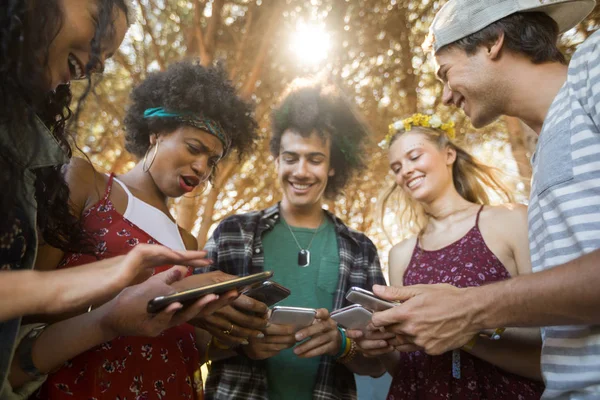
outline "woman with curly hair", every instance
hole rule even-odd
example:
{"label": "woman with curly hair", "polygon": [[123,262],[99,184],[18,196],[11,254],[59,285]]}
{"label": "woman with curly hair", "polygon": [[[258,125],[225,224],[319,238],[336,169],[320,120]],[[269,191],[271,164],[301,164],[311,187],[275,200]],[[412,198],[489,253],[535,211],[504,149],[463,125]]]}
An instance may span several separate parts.
{"label": "woman with curly hair", "polygon": [[[436,116],[417,114],[391,125],[391,132],[382,145],[388,149],[389,164],[396,181],[384,197],[383,212],[389,200],[396,200],[392,207],[402,227],[412,228],[414,235],[395,245],[389,254],[389,273],[391,286],[444,283],[460,287],[477,286],[531,272],[527,239],[526,206],[515,204],[490,205],[490,193],[494,192],[506,201],[511,201],[511,195],[498,178],[494,169],[481,163],[453,141],[454,123],[444,123]],[[363,354],[380,357],[393,379],[387,399],[539,399],[543,390],[540,368],[541,339],[538,329],[520,329],[497,330],[489,335],[476,336],[465,348],[437,356],[428,355],[421,349],[399,342],[393,333],[377,331],[359,335],[357,342]]]}
{"label": "woman with curly hair", "polygon": [[[132,103],[125,117],[126,147],[139,161],[129,172],[118,176],[99,173],[85,160],[74,158],[68,168],[67,180],[71,189],[71,202],[85,229],[98,242],[94,255],[100,258],[127,253],[139,243],[159,243],[176,250],[197,249],[196,238],[178,226],[169,210],[168,201],[194,191],[202,192],[201,188],[214,174],[219,162],[234,149],[239,156],[251,148],[256,135],[257,124],[251,115],[252,107],[239,98],[222,66],[206,67],[190,62],[179,62],[165,71],[152,74],[132,91]],[[133,396],[202,398],[201,369],[205,343],[202,333],[188,323],[164,331],[158,338],[120,337],[76,357],[48,378],[40,393],[43,399],[84,398],[111,399]],[[89,262],[94,256],[77,252],[64,253],[56,249],[42,249],[46,261],[61,259],[57,268],[67,268]],[[188,278],[192,280],[205,279],[204,274]]]}
{"label": "woman with curly hair", "polygon": [[[71,113],[68,107],[71,99],[70,79],[87,79],[89,89],[91,73],[102,71],[104,62],[119,46],[131,21],[131,8],[129,0],[6,0],[0,8],[0,189],[0,329],[0,399],[24,398],[42,382],[44,373],[60,365],[67,359],[91,347],[122,334],[137,335],[156,335],[168,327],[180,324],[201,312],[211,311],[204,305],[215,300],[215,296],[206,296],[191,307],[174,314],[182,306],[175,303],[157,315],[148,316],[145,305],[150,298],[175,292],[169,284],[181,277],[177,270],[158,275],[139,285],[122,291],[116,298],[89,313],[49,326],[21,327],[21,315],[55,313],[78,308],[120,291],[148,268],[169,263],[203,266],[208,264],[202,252],[177,252],[161,246],[141,246],[126,256],[98,262],[90,266],[50,272],[32,271],[36,258],[37,245],[40,240],[65,251],[79,251],[92,248],[90,238],[81,231],[79,222],[69,209],[69,190],[61,171],[71,154],[65,131],[65,124]],[[63,349],[60,357],[56,356],[55,348]]]}

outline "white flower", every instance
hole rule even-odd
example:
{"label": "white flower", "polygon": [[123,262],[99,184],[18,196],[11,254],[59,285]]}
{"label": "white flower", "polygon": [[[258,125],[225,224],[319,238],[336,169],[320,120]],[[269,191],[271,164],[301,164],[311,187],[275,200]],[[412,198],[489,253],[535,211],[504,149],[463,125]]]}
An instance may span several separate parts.
{"label": "white flower", "polygon": [[429,122],[430,126],[434,128],[438,128],[442,125],[442,121],[439,116],[435,115],[434,115],[430,118]]}
{"label": "white flower", "polygon": [[393,128],[397,131],[399,131],[403,129],[404,128],[404,124],[403,124],[402,120],[398,120],[400,121],[395,121],[393,124]]}
{"label": "white flower", "polygon": [[387,148],[387,140],[385,139],[381,141],[378,145],[380,148],[385,149]]}

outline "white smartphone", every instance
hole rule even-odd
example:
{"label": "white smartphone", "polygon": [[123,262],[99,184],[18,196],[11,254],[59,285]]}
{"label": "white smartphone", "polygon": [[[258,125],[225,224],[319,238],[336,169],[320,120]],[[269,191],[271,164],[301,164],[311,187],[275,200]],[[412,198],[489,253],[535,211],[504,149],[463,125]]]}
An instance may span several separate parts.
{"label": "white smartphone", "polygon": [[316,309],[294,307],[276,306],[271,310],[271,315],[268,323],[280,325],[293,325],[296,331],[311,325],[316,317]]}
{"label": "white smartphone", "polygon": [[341,326],[347,329],[360,330],[364,329],[371,321],[372,315],[373,313],[358,304],[354,304],[331,312],[330,317]]}
{"label": "white smartphone", "polygon": [[387,301],[379,298],[371,292],[367,290],[357,287],[351,287],[346,295],[346,299],[352,303],[358,304],[369,310],[373,312],[377,312],[386,310],[400,304]]}

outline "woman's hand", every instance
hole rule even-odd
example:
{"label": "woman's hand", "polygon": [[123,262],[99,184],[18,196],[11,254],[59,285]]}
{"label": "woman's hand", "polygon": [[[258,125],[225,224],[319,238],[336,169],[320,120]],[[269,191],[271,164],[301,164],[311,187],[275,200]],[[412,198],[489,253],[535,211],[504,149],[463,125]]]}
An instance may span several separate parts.
{"label": "woman's hand", "polygon": [[154,315],[147,313],[147,302],[155,297],[169,295],[175,293],[175,289],[169,285],[181,279],[183,275],[180,268],[174,268],[156,275],[140,284],[126,288],[115,298],[99,308],[97,312],[101,312],[100,325],[108,337],[125,336],[148,336],[153,337],[158,335],[165,330],[184,323],[202,313],[207,306],[217,300],[219,296],[212,294],[204,296],[191,305],[184,308],[182,304],[177,302],[171,304],[159,313]]}

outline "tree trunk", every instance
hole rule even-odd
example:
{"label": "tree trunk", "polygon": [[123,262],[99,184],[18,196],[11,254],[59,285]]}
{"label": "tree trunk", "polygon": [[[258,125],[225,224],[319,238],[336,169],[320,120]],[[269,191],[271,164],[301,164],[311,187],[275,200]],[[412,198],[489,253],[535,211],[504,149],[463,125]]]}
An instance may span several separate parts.
{"label": "tree trunk", "polygon": [[[197,238],[199,245],[199,249],[203,247],[207,240],[207,236],[211,226],[215,222],[212,217],[214,212],[214,207],[220,191],[225,184],[233,175],[236,169],[243,164],[235,162],[231,159],[236,155],[231,154],[230,161],[223,169],[215,181],[215,185],[211,189],[204,207],[200,229]],[[248,99],[252,94],[264,63],[272,40],[274,36],[274,31],[279,21],[278,16],[281,10],[280,5],[275,6],[268,26],[261,43],[248,78],[239,92],[240,97]]]}
{"label": "tree trunk", "polygon": [[534,151],[537,138],[535,132],[534,132],[517,118],[505,116],[505,122],[509,135],[509,140],[511,147],[513,156],[517,164],[519,173],[522,178],[525,185],[526,194],[529,195],[530,189],[530,183],[532,175],[532,170],[530,162],[530,158]]}
{"label": "tree trunk", "polygon": [[[238,163],[230,159],[228,163],[223,166],[217,173],[218,174],[205,202],[201,223],[197,238],[199,248],[203,248],[207,240],[208,233],[211,227],[214,222],[213,218],[214,208],[220,192],[224,186],[224,185],[231,177],[235,171]],[[233,157],[236,155],[230,155]]]}
{"label": "tree trunk", "polygon": [[191,231],[193,227],[197,217],[199,198],[194,197],[190,196],[190,197],[183,196],[180,200],[177,206],[177,222],[179,226],[187,231]]}

